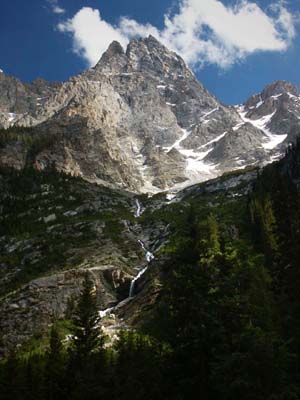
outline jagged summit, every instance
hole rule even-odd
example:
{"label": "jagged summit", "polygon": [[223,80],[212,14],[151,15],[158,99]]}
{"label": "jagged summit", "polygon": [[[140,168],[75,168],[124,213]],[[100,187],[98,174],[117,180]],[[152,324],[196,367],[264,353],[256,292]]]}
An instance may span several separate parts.
{"label": "jagged summit", "polygon": [[170,51],[160,42],[155,37],[151,36],[144,38],[135,38],[130,41],[125,51],[119,42],[115,41],[111,43],[107,50],[102,56],[98,63],[91,69],[99,73],[107,74],[112,73],[134,73],[138,72],[146,74],[154,74],[157,76],[162,77],[169,74],[186,75],[194,75],[192,73],[182,58],[174,52]]}
{"label": "jagged summit", "polygon": [[125,53],[123,48],[121,44],[117,41],[113,41],[109,46],[107,50],[104,52],[99,61],[94,68],[97,68],[97,66],[104,62],[106,62],[116,57],[123,56]]}
{"label": "jagged summit", "polygon": [[28,147],[27,142],[10,142],[0,148],[0,164],[20,169],[29,163],[39,170],[53,164],[57,169],[100,183],[128,189],[137,192],[155,192],[169,189],[173,190],[220,175],[224,172],[253,164],[263,164],[281,155],[288,141],[293,141],[299,132],[300,105],[298,92],[292,84],[282,81],[275,82],[264,89],[260,94],[252,96],[245,104],[236,108],[225,106],[200,83],[181,57],[168,49],[153,36],[132,39],[125,50],[117,41],[112,42],[96,66],[61,84],[50,84],[40,79],[30,84],[24,84],[12,77],[0,74],[0,123],[3,127],[20,126],[32,127],[34,140],[40,141],[34,152]]}
{"label": "jagged summit", "polygon": [[263,130],[267,136],[272,138],[271,142],[279,149],[279,153],[284,150],[288,143],[295,141],[300,132],[300,95],[296,87],[291,82],[281,80],[276,81],[265,87],[262,92],[251,97],[243,106],[239,107],[240,114],[244,120],[253,124]]}
{"label": "jagged summit", "polygon": [[109,46],[107,51],[106,52],[107,56],[112,56],[116,54],[124,54],[124,50],[121,44],[117,41],[113,41]]}
{"label": "jagged summit", "polygon": [[98,63],[91,69],[97,72],[104,73],[121,73],[125,68],[127,64],[127,59],[123,48],[119,42],[113,41],[108,48],[103,54]]}
{"label": "jagged summit", "polygon": [[[278,100],[282,96],[286,97],[299,96],[299,92],[295,86],[291,82],[280,80],[272,83],[268,85],[263,89],[261,93],[256,94],[252,96],[245,102],[245,106],[249,109],[254,106],[257,108],[261,106],[263,102],[269,99],[272,101]],[[259,100],[257,103],[257,98]]]}
{"label": "jagged summit", "polygon": [[299,93],[296,87],[291,83],[287,81],[282,80],[278,80],[266,86],[264,90],[261,93],[262,100],[263,99],[267,99],[268,97],[275,96],[283,94],[287,94],[289,93],[296,96],[299,96]]}

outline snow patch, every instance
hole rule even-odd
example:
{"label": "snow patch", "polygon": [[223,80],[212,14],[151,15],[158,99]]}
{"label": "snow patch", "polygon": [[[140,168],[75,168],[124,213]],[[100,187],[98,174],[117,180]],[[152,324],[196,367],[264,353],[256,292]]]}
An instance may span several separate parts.
{"label": "snow patch", "polygon": [[260,101],[257,103],[255,107],[256,109],[260,107],[264,102],[260,96]]}
{"label": "snow patch", "polygon": [[240,123],[236,125],[233,127],[232,128],[233,131],[237,131],[237,130],[246,123],[243,122],[241,123]]}
{"label": "snow patch", "polygon": [[269,140],[267,143],[263,143],[262,145],[265,149],[270,150],[274,149],[275,148],[286,139],[287,135],[288,134],[279,135],[273,134],[269,131],[265,131],[265,133],[267,136]]}
{"label": "snow patch", "polygon": [[200,146],[199,149],[202,148],[204,148],[212,144],[217,142],[223,138],[227,133],[227,131],[226,131],[220,135],[214,139],[213,139],[205,144]]}
{"label": "snow patch", "polygon": [[182,142],[190,135],[191,131],[189,131],[183,128],[181,128],[181,129],[183,133],[182,137],[179,139],[172,145],[168,147],[164,147],[163,149],[168,153],[174,148],[179,149],[181,146],[181,142]]}
{"label": "snow patch", "polygon": [[216,111],[220,110],[219,109],[219,107],[217,107],[204,114],[200,117],[200,121],[204,121],[206,118],[207,117],[212,114]]}
{"label": "snow patch", "polygon": [[255,127],[264,132],[265,135],[268,142],[262,143],[263,148],[267,150],[271,150],[275,148],[286,139],[287,135],[288,134],[279,135],[273,134],[267,127],[267,126],[276,112],[276,111],[259,119],[253,120],[246,117],[247,111],[246,112],[244,106],[238,107],[238,111],[240,115],[244,122],[247,122],[251,124]]}
{"label": "snow patch", "polygon": [[175,107],[176,105],[177,104],[173,103],[166,102],[166,103],[168,106]]}
{"label": "snow patch", "polygon": [[299,99],[299,97],[294,95],[289,92],[287,92],[287,93],[289,97],[289,98],[294,99]]}
{"label": "snow patch", "polygon": [[283,93],[281,93],[279,94],[270,96],[272,97],[270,98],[277,99],[283,95]]}

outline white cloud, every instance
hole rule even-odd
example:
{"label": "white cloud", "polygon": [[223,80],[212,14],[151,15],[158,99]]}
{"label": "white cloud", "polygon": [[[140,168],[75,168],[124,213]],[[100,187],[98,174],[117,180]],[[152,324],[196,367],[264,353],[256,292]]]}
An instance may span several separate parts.
{"label": "white cloud", "polygon": [[276,23],[279,28],[280,31],[281,29],[283,36],[285,33],[286,37],[286,39],[289,43],[296,35],[295,24],[296,21],[299,22],[299,17],[295,17],[291,15],[284,6],[284,2],[282,1],[278,3],[276,3],[271,5],[270,8],[277,16]]}
{"label": "white cloud", "polygon": [[61,7],[56,5],[57,6],[53,6],[53,9],[52,9],[55,14],[62,14],[66,12],[66,10],[62,8]]}
{"label": "white cloud", "polygon": [[73,48],[76,53],[83,56],[89,63],[91,65],[95,64],[99,59],[102,54],[113,40],[118,40],[124,47],[128,42],[128,37],[124,36],[120,30],[101,19],[100,13],[98,10],[88,7],[84,7],[72,18],[63,23],[58,24],[58,29],[63,32],[69,32],[73,34],[74,46]]}
{"label": "white cloud", "polygon": [[227,68],[236,62],[255,52],[262,51],[285,51],[290,45],[296,34],[294,18],[285,5],[283,0],[271,4],[267,11],[262,10],[256,3],[245,0],[241,0],[230,6],[226,6],[219,0],[181,0],[179,4],[179,11],[172,15],[165,15],[164,28],[160,30],[150,24],[141,24],[134,20],[127,17],[121,17],[117,25],[113,25],[102,19],[99,10],[86,7],[81,9],[70,19],[58,25],[60,31],[70,33],[73,37],[74,51],[85,58],[90,65],[94,65],[111,42],[117,39],[124,47],[132,37],[153,35],[168,47],[177,52],[194,68],[208,63],[217,65],[223,68]]}
{"label": "white cloud", "polygon": [[58,0],[47,0],[51,7],[53,13],[56,14],[63,14],[67,11],[65,9],[61,7],[58,3]]}

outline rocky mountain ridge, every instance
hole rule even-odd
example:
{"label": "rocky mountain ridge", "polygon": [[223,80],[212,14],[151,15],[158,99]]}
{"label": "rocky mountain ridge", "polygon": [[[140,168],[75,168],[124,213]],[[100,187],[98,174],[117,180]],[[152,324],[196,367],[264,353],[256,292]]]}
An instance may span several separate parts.
{"label": "rocky mountain ridge", "polygon": [[64,83],[48,85],[43,81],[35,82],[31,85],[24,85],[0,72],[1,83],[0,96],[1,125],[5,128],[31,127],[31,143],[39,143],[34,152],[24,136],[7,140],[0,148],[0,165],[21,169],[29,164],[40,170],[53,165],[58,170],[82,177],[92,182],[106,184],[136,192],[157,192],[170,189],[174,190],[218,176],[225,172],[254,164],[261,165],[280,157],[288,143],[294,141],[300,131],[300,100],[298,91],[291,83],[280,81],[270,85],[260,94],[253,96],[243,105],[234,108],[225,106],[206,90],[187,66],[180,56],[170,51],[151,36],[143,39],[133,39],[125,51],[118,42],[113,42],[95,66]]}

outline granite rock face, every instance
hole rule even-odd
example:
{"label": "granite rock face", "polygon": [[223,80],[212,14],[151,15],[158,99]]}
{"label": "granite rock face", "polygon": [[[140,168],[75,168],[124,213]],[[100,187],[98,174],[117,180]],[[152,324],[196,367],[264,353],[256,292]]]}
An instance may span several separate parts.
{"label": "granite rock face", "polygon": [[107,184],[137,192],[153,192],[179,188],[217,176],[226,171],[243,167],[250,164],[259,164],[271,161],[283,152],[287,142],[297,138],[300,112],[298,91],[288,82],[276,82],[268,87],[259,95],[252,96],[244,105],[237,107],[226,107],[206,90],[179,56],[165,47],[153,37],[133,39],[125,50],[118,42],[113,42],[95,66],[62,84],[50,84],[40,79],[30,84],[24,84],[0,72],[0,124],[4,127],[32,127],[31,139],[26,141],[26,137],[12,139],[0,147],[0,164],[21,169],[29,163],[40,171],[50,165],[61,171],[76,175],[97,183]]}
{"label": "granite rock face", "polygon": [[47,98],[61,86],[61,83],[57,82],[48,82],[42,78],[38,78],[31,83],[23,83],[16,78],[5,74],[4,72],[0,72],[0,127],[7,128],[17,123],[18,120],[23,120],[27,118],[29,120],[35,116],[40,108],[42,108],[45,103]]}
{"label": "granite rock face", "polygon": [[146,263],[145,251],[137,240],[142,240],[147,249],[154,250],[157,245],[153,239],[163,240],[165,233],[164,223],[144,230],[135,216],[137,199],[130,193],[90,183],[80,178],[58,173],[54,170],[41,173],[31,170],[19,171],[15,173],[0,170],[0,354],[19,344],[25,344],[38,330],[42,336],[47,333],[52,320],[68,318],[71,314],[70,303],[76,304],[85,275],[88,274],[95,286],[99,311],[104,310],[127,298],[131,281]]}
{"label": "granite rock face", "polygon": [[237,108],[243,119],[264,131],[266,135],[270,139],[271,145],[265,144],[265,148],[273,149],[276,154],[281,154],[290,142],[294,142],[300,133],[300,94],[296,87],[292,84],[286,81],[277,81],[267,86],[260,94],[253,95],[244,105]]}
{"label": "granite rock face", "polygon": [[1,316],[0,320],[2,346],[6,349],[12,349],[15,345],[20,345],[37,332],[41,336],[47,333],[51,324],[54,320],[66,318],[72,311],[73,303],[76,302],[82,289],[83,282],[86,275],[93,283],[98,302],[99,309],[103,309],[117,302],[115,291],[117,287],[127,282],[128,287],[130,280],[130,276],[112,266],[103,266],[86,269],[79,269],[69,270],[34,280],[17,291],[1,301],[0,312]]}

